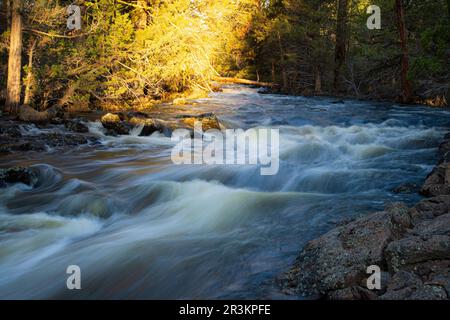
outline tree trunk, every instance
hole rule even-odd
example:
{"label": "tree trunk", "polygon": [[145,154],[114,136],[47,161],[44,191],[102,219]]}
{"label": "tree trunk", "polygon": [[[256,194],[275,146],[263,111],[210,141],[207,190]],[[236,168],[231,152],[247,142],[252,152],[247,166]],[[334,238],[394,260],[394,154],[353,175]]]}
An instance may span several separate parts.
{"label": "tree trunk", "polygon": [[281,41],[281,36],[279,31],[277,31],[278,45],[279,45],[280,55],[281,68],[283,85],[283,91],[285,91],[286,92],[288,88],[288,81],[286,72],[285,67],[284,52]]}
{"label": "tree trunk", "polygon": [[320,94],[321,92],[322,83],[321,80],[321,71],[319,66],[316,66],[315,69],[315,90],[314,88],[315,94]]}
{"label": "tree trunk", "polygon": [[348,11],[348,0],[338,0],[337,21],[336,34],[335,57],[334,80],[333,86],[335,93],[338,93],[340,90],[341,75],[342,69],[345,63],[347,50],[346,43],[347,45],[347,33]]}
{"label": "tree trunk", "polygon": [[34,51],[37,43],[37,39],[33,39],[29,49],[28,56],[28,67],[27,72],[26,83],[24,99],[24,105],[28,105],[31,103],[32,95],[32,87],[34,75],[33,74],[33,61]]}
{"label": "tree trunk", "polygon": [[405,23],[404,10],[402,0],[395,0],[395,11],[397,19],[397,23],[402,51],[401,66],[401,75],[402,97],[402,102],[407,102],[411,101],[412,93],[411,84],[408,78],[409,64],[409,57],[407,39],[406,27]]}
{"label": "tree trunk", "polygon": [[7,89],[5,109],[10,113],[17,113],[20,102],[21,86],[21,62],[22,40],[22,19],[20,9],[21,11],[21,0],[12,0],[11,17],[12,25],[11,23],[10,46],[9,51],[8,66]]}

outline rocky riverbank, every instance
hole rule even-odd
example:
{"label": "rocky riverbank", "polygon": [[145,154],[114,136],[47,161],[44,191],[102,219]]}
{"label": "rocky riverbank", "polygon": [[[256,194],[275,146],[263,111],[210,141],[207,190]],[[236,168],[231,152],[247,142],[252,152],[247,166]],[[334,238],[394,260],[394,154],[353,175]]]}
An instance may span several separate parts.
{"label": "rocky riverbank", "polygon": [[133,128],[141,127],[140,136],[149,136],[155,132],[159,132],[168,136],[176,129],[185,129],[193,133],[194,124],[197,120],[202,123],[203,130],[225,128],[220,123],[215,114],[198,112],[192,114],[184,112],[178,108],[168,109],[162,118],[158,112],[137,112],[133,111],[110,113],[102,113],[72,114],[54,110],[42,112],[38,112],[31,108],[24,108],[17,117],[0,117],[0,154],[21,151],[36,151],[40,152],[55,148],[71,147],[88,144],[94,144],[98,142],[98,137],[90,133],[86,121],[100,121],[104,127],[106,135],[129,135]]}
{"label": "rocky riverbank", "polygon": [[51,122],[35,124],[35,123],[17,121],[13,119],[0,119],[0,154],[21,151],[47,151],[51,148],[72,147],[90,143],[94,143],[98,140],[97,137],[89,133],[88,127],[78,120],[63,120],[56,122]]}
{"label": "rocky riverbank", "polygon": [[[421,194],[427,197],[411,208],[402,203],[387,204],[384,211],[378,212],[337,227],[317,239],[310,241],[304,248],[289,271],[280,278],[280,284],[286,293],[304,296],[314,299],[350,300],[359,299],[450,299],[450,134],[447,134],[439,147],[440,161],[428,176],[420,190]],[[371,290],[367,289],[367,266],[376,265],[381,269],[381,290]]]}

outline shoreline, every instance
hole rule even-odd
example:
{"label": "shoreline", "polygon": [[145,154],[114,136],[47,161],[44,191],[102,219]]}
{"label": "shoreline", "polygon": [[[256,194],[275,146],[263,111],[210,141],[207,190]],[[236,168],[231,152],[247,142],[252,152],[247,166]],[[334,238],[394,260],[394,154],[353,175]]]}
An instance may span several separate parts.
{"label": "shoreline", "polygon": [[[318,238],[309,241],[301,251],[290,269],[276,280],[285,293],[304,297],[311,299],[344,300],[422,300],[433,299],[450,300],[450,133],[447,132],[439,146],[439,162],[426,178],[419,192],[426,197],[410,208],[405,204],[400,202],[386,204],[385,210],[367,215],[334,228]],[[368,290],[367,280],[371,273],[367,271],[369,266],[377,266],[380,270],[380,289]]]}

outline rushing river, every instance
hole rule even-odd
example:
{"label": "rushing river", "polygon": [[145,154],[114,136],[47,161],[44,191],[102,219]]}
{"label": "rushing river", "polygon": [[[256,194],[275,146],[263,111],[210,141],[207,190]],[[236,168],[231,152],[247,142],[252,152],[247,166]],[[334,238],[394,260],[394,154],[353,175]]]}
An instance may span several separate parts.
{"label": "rushing river", "polygon": [[[442,109],[356,101],[333,103],[333,98],[312,98],[258,94],[255,88],[230,87],[222,93],[214,93],[211,98],[198,100],[195,109],[214,112],[226,127],[247,129],[253,127],[280,128],[280,169],[276,176],[261,176],[258,166],[218,165],[174,165],[169,158],[173,142],[159,134],[140,138],[136,129],[131,136],[105,137],[99,123],[89,123],[91,131],[100,137],[102,144],[81,147],[67,151],[54,150],[44,153],[11,154],[0,158],[0,167],[15,165],[32,165],[39,169],[40,177],[37,186],[14,185],[0,191],[0,298],[267,298],[291,298],[282,293],[273,280],[288,268],[306,242],[322,234],[341,221],[383,209],[385,203],[391,201],[416,202],[420,197],[415,194],[394,194],[392,189],[404,183],[420,184],[437,160],[436,150],[440,140],[450,125],[450,112]],[[67,290],[66,285],[66,267],[77,264],[81,269],[81,290]],[[24,134],[34,134],[40,130],[23,128]]]}

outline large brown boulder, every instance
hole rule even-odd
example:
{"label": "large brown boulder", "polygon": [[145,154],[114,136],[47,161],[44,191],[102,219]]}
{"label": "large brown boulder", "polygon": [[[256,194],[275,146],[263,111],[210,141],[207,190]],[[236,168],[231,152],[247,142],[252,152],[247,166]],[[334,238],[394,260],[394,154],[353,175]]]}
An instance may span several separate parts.
{"label": "large brown boulder", "polygon": [[107,129],[107,134],[114,135],[125,135],[129,134],[131,127],[130,125],[125,123],[117,114],[108,113],[101,117],[101,122],[103,126],[103,127]]}
{"label": "large brown boulder", "polygon": [[450,163],[443,162],[434,168],[430,174],[427,177],[420,191],[421,194],[432,197],[442,195],[450,195]]}
{"label": "large brown boulder", "polygon": [[415,225],[425,220],[429,220],[441,215],[448,213],[450,213],[450,195],[444,195],[426,199],[421,201],[412,208],[410,209],[409,214],[411,216],[412,222]]}

